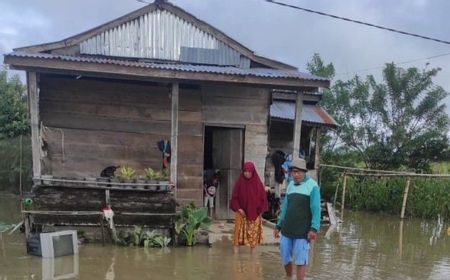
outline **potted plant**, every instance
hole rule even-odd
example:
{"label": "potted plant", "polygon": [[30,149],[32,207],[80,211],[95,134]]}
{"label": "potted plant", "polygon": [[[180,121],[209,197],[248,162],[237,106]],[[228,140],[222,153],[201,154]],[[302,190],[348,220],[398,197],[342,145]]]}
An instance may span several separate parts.
{"label": "potted plant", "polygon": [[157,172],[155,170],[150,167],[144,169],[145,176],[147,180],[148,183],[151,184],[150,187],[152,189],[156,189],[157,180],[156,182]]}
{"label": "potted plant", "polygon": [[168,169],[164,169],[159,173],[158,182],[160,188],[168,189],[169,181],[169,174]]}
{"label": "potted plant", "polygon": [[135,177],[136,174],[136,170],[132,168],[127,166],[124,166],[120,168],[119,180],[124,183],[131,183]]}

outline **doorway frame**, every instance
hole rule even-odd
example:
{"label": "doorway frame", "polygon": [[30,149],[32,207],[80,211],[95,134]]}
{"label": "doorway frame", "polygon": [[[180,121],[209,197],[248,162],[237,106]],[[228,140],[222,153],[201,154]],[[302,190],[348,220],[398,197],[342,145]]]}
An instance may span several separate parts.
{"label": "doorway frame", "polygon": [[[205,145],[206,127],[210,127],[218,129],[224,128],[222,129],[238,129],[242,130],[242,150],[241,161],[240,165],[242,166],[242,165],[245,161],[245,143],[246,137],[245,139],[246,125],[244,124],[224,123],[210,122],[204,122],[203,125],[203,154],[205,151]],[[217,213],[217,196],[214,203],[214,213]],[[203,185],[202,188],[202,205],[204,208],[204,196]],[[234,187],[231,185],[229,185],[229,189],[230,195]],[[204,169],[204,161],[203,163],[203,171]],[[220,193],[220,188],[219,190],[219,195]],[[213,217],[216,219],[218,218]]]}

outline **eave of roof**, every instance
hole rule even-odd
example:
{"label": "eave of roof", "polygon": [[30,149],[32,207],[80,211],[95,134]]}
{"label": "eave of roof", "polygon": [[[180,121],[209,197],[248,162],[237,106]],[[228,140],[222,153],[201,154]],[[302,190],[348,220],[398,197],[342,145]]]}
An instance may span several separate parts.
{"label": "eave of roof", "polygon": [[[321,125],[333,128],[337,128],[339,126],[337,122],[321,107],[317,105],[303,104],[302,111],[302,120],[303,122]],[[270,116],[277,119],[292,121],[295,119],[295,102],[279,101],[275,101],[271,104],[270,111]]]}
{"label": "eave of roof", "polygon": [[14,52],[9,54],[5,55],[5,63],[10,64],[12,68],[22,70],[33,69],[42,69],[65,70],[84,72],[139,76],[168,79],[214,81],[230,82],[248,84],[256,84],[276,87],[277,86],[291,88],[312,87],[310,88],[329,87],[329,81],[321,77],[299,72],[294,70],[281,70],[265,68],[252,68],[246,69],[228,66],[195,65],[191,64],[146,62],[142,61],[104,57],[80,56],[73,56],[38,53],[32,53]]}

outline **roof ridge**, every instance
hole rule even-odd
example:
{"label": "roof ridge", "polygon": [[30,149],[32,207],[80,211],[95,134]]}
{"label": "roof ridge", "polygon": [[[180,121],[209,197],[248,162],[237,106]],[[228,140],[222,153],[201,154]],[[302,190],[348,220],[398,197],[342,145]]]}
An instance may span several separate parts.
{"label": "roof ridge", "polygon": [[125,15],[83,32],[59,41],[54,42],[23,47],[14,49],[14,51],[41,52],[46,52],[54,50],[78,45],[87,40],[108,30],[110,30],[128,22],[135,20],[144,15],[159,10],[164,10],[184,20],[210,35],[227,46],[253,61],[269,68],[288,70],[288,69],[297,70],[297,68],[281,62],[257,55],[251,50],[228,35],[211,25],[191,14],[179,7],[165,0],[156,0],[156,1]]}

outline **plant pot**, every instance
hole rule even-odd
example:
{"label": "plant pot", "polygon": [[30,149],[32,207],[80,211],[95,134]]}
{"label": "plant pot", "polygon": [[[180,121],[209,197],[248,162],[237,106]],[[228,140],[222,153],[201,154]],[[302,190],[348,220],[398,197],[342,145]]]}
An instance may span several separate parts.
{"label": "plant pot", "polygon": [[164,181],[160,181],[158,182],[159,188],[159,190],[167,191],[169,188],[169,181],[165,180]]}

